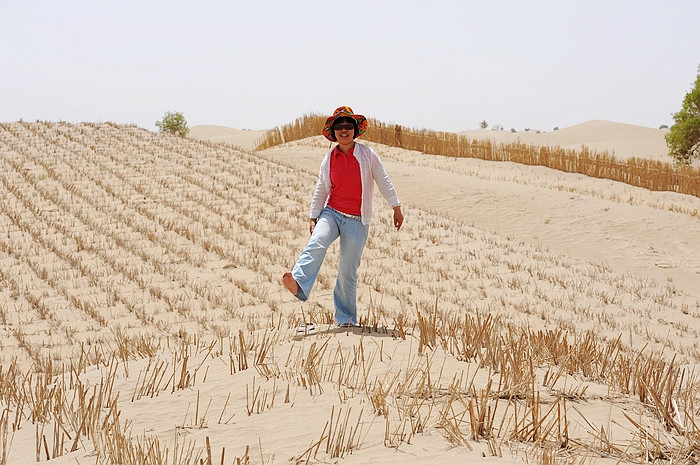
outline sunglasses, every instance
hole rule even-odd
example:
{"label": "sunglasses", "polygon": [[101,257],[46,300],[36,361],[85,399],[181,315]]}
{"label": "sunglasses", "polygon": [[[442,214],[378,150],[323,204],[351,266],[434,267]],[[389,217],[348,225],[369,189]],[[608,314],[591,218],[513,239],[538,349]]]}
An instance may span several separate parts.
{"label": "sunglasses", "polygon": [[349,130],[354,129],[354,125],[351,123],[339,123],[333,126],[334,131],[335,130]]}

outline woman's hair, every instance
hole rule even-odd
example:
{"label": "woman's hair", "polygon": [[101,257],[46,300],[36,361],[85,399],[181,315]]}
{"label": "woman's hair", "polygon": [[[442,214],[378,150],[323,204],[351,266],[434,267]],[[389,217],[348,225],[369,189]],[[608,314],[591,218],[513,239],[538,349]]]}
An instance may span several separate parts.
{"label": "woman's hair", "polygon": [[358,137],[358,126],[357,122],[354,118],[348,117],[339,117],[333,121],[330,133],[334,141],[337,141],[335,134],[335,124],[343,122],[349,122],[353,124],[354,130],[353,139]]}

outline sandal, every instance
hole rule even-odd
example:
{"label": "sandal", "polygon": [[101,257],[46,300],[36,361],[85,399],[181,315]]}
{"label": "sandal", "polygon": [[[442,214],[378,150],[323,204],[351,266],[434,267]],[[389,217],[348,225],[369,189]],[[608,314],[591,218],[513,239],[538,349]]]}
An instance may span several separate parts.
{"label": "sandal", "polygon": [[316,330],[316,328],[315,324],[310,322],[305,322],[307,323],[302,323],[298,326],[297,331],[297,333],[308,333]]}
{"label": "sandal", "polygon": [[359,327],[358,325],[350,323],[345,323],[341,324],[338,324],[337,327],[340,328],[354,328]]}

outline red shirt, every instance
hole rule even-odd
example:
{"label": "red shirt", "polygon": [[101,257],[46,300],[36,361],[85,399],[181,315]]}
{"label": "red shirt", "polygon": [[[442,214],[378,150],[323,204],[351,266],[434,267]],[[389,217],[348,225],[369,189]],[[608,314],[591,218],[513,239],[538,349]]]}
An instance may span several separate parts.
{"label": "red shirt", "polygon": [[362,186],[359,162],[354,155],[354,146],[346,155],[336,146],[331,155],[330,160],[330,171],[331,191],[328,206],[346,214],[356,215],[361,216],[362,192]]}

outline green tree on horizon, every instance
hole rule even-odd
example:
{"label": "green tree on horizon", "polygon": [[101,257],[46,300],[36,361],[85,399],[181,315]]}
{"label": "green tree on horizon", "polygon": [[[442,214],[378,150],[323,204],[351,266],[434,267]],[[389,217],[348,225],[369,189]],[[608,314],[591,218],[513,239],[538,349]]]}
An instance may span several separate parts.
{"label": "green tree on horizon", "polygon": [[163,118],[155,123],[160,132],[170,133],[182,137],[186,136],[189,132],[187,122],[183,114],[179,112],[173,112],[169,111],[164,114]]}
{"label": "green tree on horizon", "polygon": [[700,159],[700,66],[699,71],[692,89],[685,95],[681,110],[673,115],[675,123],[671,127],[669,133],[664,136],[669,150],[669,155],[675,159],[678,163],[685,164],[689,164],[695,159]]}

